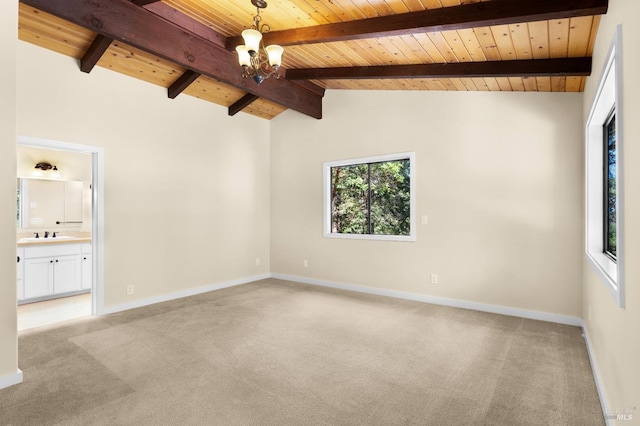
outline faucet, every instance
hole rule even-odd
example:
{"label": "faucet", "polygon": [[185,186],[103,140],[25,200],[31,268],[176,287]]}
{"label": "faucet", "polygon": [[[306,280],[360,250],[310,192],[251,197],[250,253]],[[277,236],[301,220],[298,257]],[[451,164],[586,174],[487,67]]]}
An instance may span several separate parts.
{"label": "faucet", "polygon": [[45,231],[44,238],[48,238],[49,234],[49,231]]}

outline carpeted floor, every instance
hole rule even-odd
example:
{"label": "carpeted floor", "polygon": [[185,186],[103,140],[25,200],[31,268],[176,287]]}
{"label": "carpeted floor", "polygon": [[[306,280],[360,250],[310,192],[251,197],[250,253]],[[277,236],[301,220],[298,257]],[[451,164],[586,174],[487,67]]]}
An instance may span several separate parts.
{"label": "carpeted floor", "polygon": [[37,329],[21,333],[19,341],[20,367],[24,373],[24,383],[0,391],[0,425],[470,425],[604,425],[603,417],[580,328],[543,322],[303,285],[271,279],[103,317],[75,321],[62,326]]}

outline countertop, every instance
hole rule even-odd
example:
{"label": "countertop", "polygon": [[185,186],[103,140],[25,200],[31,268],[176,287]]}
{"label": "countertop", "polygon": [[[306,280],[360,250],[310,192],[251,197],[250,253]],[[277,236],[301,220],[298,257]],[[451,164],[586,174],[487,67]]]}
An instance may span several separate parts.
{"label": "countertop", "polygon": [[20,247],[36,246],[41,245],[62,244],[81,243],[91,242],[91,237],[75,238],[68,239],[50,238],[52,237],[46,238],[40,237],[40,238],[25,242],[18,242],[21,240],[18,240],[17,246]]}

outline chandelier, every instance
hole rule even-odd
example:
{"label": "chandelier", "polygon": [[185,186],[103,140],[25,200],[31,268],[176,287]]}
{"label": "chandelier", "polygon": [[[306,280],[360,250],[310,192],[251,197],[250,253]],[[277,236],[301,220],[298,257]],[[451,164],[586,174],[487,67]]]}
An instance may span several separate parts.
{"label": "chandelier", "polygon": [[270,77],[280,78],[278,71],[281,64],[282,56],[284,50],[282,46],[276,45],[271,45],[264,47],[262,41],[263,33],[270,31],[269,25],[261,22],[260,9],[266,8],[267,4],[266,0],[251,0],[251,3],[257,8],[257,12],[253,19],[253,27],[243,30],[242,35],[245,44],[236,47],[239,63],[243,68],[242,78],[252,77],[257,84],[261,84],[266,79]]}

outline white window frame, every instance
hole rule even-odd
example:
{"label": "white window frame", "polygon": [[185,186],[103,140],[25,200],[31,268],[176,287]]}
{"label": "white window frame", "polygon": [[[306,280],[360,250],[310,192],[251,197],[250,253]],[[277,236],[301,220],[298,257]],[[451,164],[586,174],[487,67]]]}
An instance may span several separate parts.
{"label": "white window frame", "polygon": [[[616,30],[601,77],[592,107],[587,122],[585,132],[585,247],[587,259],[620,308],[624,308],[624,213],[623,196],[624,192],[623,171],[624,156],[623,150],[622,57],[621,35],[622,31],[620,24]],[[615,261],[604,253],[604,167],[603,128],[610,113],[615,108],[616,119],[616,211],[617,215],[616,230],[616,257]]]}
{"label": "white window frame", "polygon": [[[415,208],[416,200],[415,183],[416,181],[415,152],[405,152],[401,153],[384,155],[328,162],[323,162],[323,225],[324,237],[333,238],[367,240],[406,241],[416,241],[416,219]],[[331,233],[331,168],[335,167],[361,164],[402,160],[408,158],[410,162],[410,230],[409,235],[383,235]]]}

